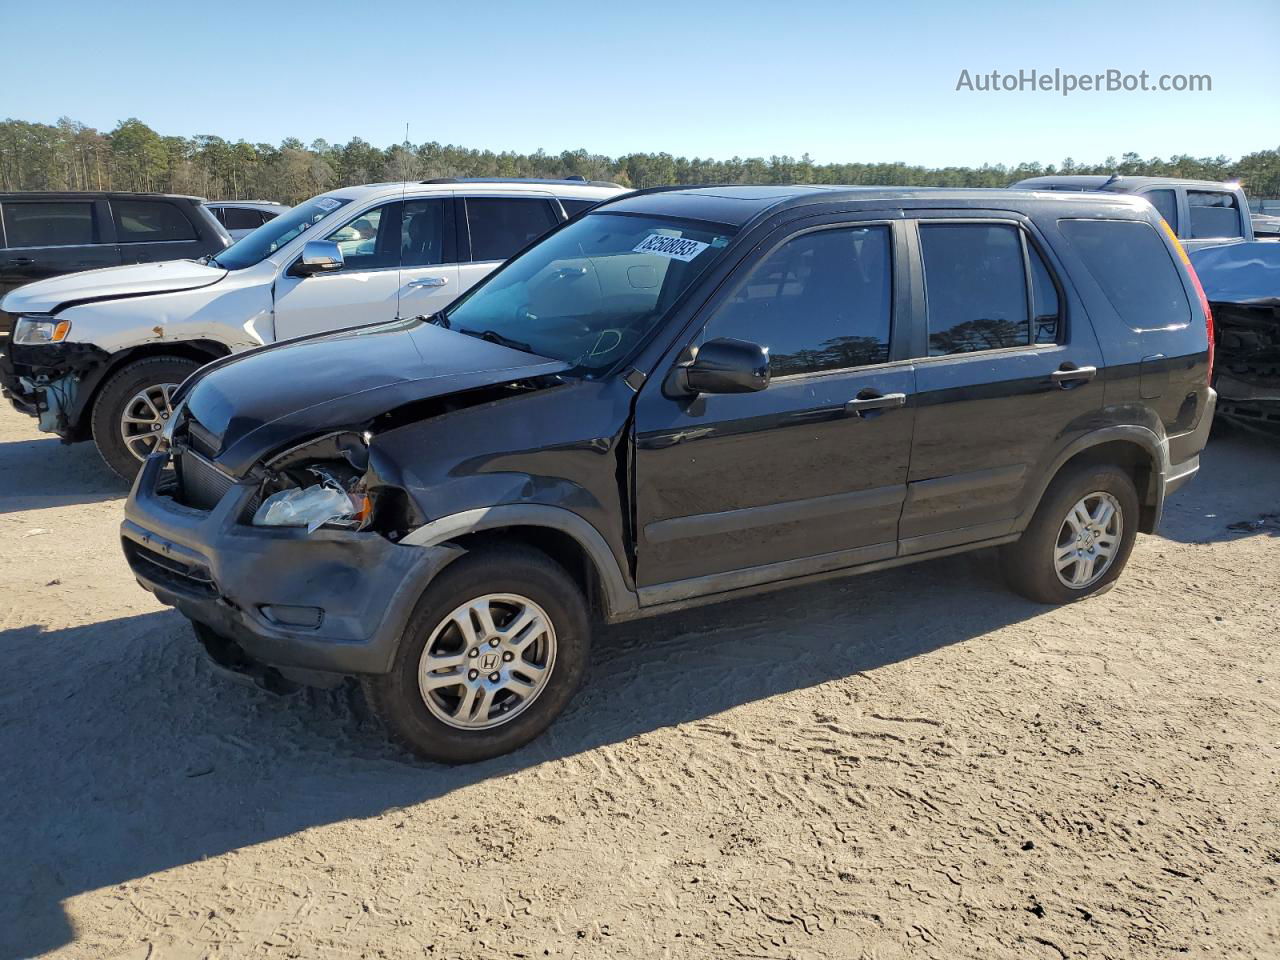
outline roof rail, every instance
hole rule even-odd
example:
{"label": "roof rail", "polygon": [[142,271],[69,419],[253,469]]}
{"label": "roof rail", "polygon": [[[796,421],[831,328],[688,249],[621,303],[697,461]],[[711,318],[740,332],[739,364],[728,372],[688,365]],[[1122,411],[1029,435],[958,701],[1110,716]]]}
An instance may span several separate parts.
{"label": "roof rail", "polygon": [[622,189],[621,185],[611,181],[595,180],[588,180],[580,175],[574,175],[561,178],[525,178],[503,177],[441,177],[422,180],[422,184],[500,183],[529,184],[551,184],[574,183],[593,186],[615,188]]}
{"label": "roof rail", "polygon": [[694,188],[725,186],[732,186],[732,184],[670,184],[636,189],[630,192],[606,198],[591,209],[596,209],[610,203],[643,195],[662,193]]}

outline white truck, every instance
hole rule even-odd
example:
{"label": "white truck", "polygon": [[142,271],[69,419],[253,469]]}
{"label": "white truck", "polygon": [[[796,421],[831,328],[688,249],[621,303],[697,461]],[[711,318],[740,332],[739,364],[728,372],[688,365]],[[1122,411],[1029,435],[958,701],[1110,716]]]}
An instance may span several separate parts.
{"label": "white truck", "polygon": [[624,191],[618,184],[572,180],[439,180],[346,187],[318,196],[275,217],[215,256],[85,271],[28,284],[7,294],[0,307],[14,318],[12,340],[0,364],[0,386],[16,408],[38,418],[40,428],[70,442],[93,439],[106,462],[123,477],[132,478],[169,418],[171,392],[200,365],[226,355],[281,340],[352,326],[436,313],[533,240],[577,213]]}

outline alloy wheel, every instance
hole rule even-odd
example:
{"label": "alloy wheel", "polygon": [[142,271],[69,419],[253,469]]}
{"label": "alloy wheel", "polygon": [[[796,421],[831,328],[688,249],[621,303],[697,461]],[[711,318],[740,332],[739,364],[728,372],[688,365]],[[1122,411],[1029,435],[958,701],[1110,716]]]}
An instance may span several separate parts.
{"label": "alloy wheel", "polygon": [[1085,495],[1071,508],[1062,524],[1054,551],[1054,566],[1060,582],[1071,589],[1078,590],[1091,586],[1103,577],[1114,562],[1123,534],[1123,512],[1117,499],[1108,492],[1098,491]]}
{"label": "alloy wheel", "polygon": [[513,594],[487,594],[458,606],[434,628],[420,659],[418,674],[420,694],[432,715],[452,727],[468,730],[488,729],[506,723],[525,711],[545,689],[554,667],[557,637],[549,615],[531,599]]}
{"label": "alloy wheel", "polygon": [[179,385],[173,383],[149,385],[128,401],[121,416],[120,429],[126,448],[138,460],[143,462],[155,447],[165,424],[172,414],[171,396]]}

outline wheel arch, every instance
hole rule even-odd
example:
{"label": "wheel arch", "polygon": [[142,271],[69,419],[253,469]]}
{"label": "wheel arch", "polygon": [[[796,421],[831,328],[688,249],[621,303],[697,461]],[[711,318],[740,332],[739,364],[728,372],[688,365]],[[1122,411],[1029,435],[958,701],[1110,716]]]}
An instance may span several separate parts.
{"label": "wheel arch", "polygon": [[81,381],[69,419],[75,432],[75,439],[82,440],[89,438],[92,410],[103,387],[113,375],[128,365],[141,359],[170,356],[193,361],[201,365],[228,355],[232,352],[224,343],[212,340],[186,340],[182,341],[157,341],[122,350],[110,356],[108,361],[87,374]]}
{"label": "wheel arch", "polygon": [[623,619],[638,609],[637,595],[628,585],[620,567],[602,534],[590,523],[571,511],[560,507],[538,504],[507,504],[466,511],[429,522],[408,534],[401,542],[405,544],[426,546],[445,543],[472,549],[487,543],[520,542],[538,549],[560,564],[583,590],[595,613],[607,621]]}
{"label": "wheel arch", "polygon": [[1085,435],[1061,450],[1048,468],[1041,472],[1040,482],[1028,498],[1014,528],[1020,532],[1026,528],[1050,485],[1064,470],[1082,464],[1114,464],[1125,470],[1133,480],[1138,493],[1140,512],[1138,530],[1152,534],[1158,526],[1163,509],[1168,461],[1167,447],[1164,441],[1148,428],[1134,425],[1107,427]]}

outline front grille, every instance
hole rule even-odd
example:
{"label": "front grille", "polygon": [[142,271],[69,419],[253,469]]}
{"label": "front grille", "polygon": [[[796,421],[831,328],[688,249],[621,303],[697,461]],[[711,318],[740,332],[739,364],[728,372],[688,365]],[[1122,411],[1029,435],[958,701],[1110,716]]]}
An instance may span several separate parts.
{"label": "front grille", "polygon": [[177,480],[176,501],[181,504],[203,510],[212,510],[235,484],[234,479],[221,472],[212,463],[193,451],[187,450],[175,457]]}
{"label": "front grille", "polygon": [[124,539],[126,557],[135,574],[180,593],[200,597],[218,597],[218,591],[207,568],[177,560],[143,546],[132,540]]}

